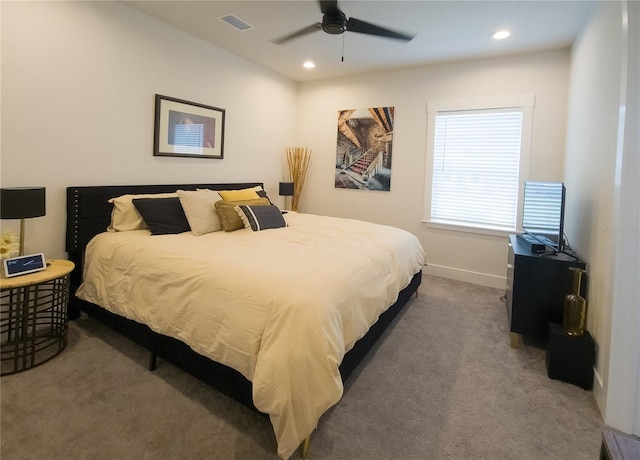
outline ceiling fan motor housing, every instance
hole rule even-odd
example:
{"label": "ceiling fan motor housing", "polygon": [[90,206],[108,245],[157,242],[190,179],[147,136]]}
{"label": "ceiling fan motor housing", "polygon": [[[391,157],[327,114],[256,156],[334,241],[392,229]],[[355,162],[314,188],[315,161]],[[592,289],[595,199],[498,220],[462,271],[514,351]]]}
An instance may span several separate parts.
{"label": "ceiling fan motor housing", "polygon": [[337,35],[341,34],[345,32],[347,28],[347,19],[345,15],[340,11],[330,11],[323,15],[322,30],[328,34]]}

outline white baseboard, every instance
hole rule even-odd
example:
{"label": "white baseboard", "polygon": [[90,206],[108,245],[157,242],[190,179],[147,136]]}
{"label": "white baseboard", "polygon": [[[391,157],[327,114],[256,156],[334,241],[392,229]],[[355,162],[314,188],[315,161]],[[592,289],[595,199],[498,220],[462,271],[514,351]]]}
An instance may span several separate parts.
{"label": "white baseboard", "polygon": [[596,366],[593,367],[594,375],[594,384],[592,389],[594,398],[598,407],[603,418],[605,418],[607,403],[607,394],[604,387],[604,382],[602,376]]}
{"label": "white baseboard", "polygon": [[601,388],[605,387],[604,386],[603,380],[597,368],[594,365],[593,372],[594,370],[595,383]]}
{"label": "white baseboard", "polygon": [[423,272],[424,274],[442,277],[490,287],[500,289],[506,289],[506,279],[505,277],[470,271],[449,267],[430,264],[424,267]]}

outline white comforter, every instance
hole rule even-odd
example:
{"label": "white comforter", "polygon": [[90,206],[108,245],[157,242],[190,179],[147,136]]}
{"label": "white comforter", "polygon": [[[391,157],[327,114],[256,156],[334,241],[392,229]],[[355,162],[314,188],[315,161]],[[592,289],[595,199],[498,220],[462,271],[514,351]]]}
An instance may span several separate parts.
{"label": "white comforter", "polygon": [[100,234],[93,239],[87,248],[83,283],[77,292],[78,297],[148,326],[155,331],[181,340],[197,352],[236,369],[253,383],[253,401],[258,410],[269,414],[278,443],[278,455],[287,459],[318,424],[319,417],[342,397],[343,386],[338,368],[345,354],[389,306],[395,302],[398,294],[424,265],[424,252],[416,236],[397,228],[358,221],[289,212],[285,215],[289,227],[258,232],[243,230],[227,233],[221,231],[196,237],[189,233],[153,236],[146,230]]}

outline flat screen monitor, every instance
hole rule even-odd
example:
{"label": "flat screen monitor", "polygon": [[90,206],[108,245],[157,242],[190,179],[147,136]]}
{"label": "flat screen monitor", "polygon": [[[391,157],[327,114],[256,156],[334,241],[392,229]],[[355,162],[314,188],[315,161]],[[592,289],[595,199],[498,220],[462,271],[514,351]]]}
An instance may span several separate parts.
{"label": "flat screen monitor", "polygon": [[566,190],[564,183],[556,182],[548,182],[526,181],[524,187],[522,223],[522,228],[524,232],[531,235],[544,244],[559,252],[564,251],[564,214]]}

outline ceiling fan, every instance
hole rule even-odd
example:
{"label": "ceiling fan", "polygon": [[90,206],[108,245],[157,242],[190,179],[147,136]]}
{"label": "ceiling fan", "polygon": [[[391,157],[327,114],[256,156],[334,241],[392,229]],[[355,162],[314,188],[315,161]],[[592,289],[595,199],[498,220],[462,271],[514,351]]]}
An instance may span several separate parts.
{"label": "ceiling fan", "polygon": [[320,30],[332,35],[337,35],[342,34],[346,31],[372,35],[406,41],[411,40],[416,36],[395,31],[360,20],[352,17],[348,18],[338,7],[337,0],[319,0],[320,8],[323,15],[322,22],[318,22],[273,41],[276,44],[283,44],[288,41],[308,34]]}

